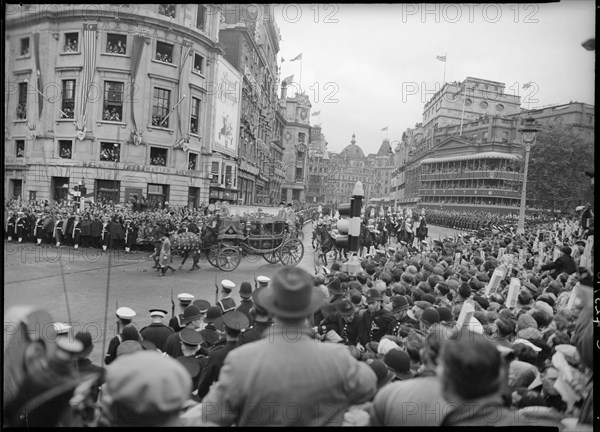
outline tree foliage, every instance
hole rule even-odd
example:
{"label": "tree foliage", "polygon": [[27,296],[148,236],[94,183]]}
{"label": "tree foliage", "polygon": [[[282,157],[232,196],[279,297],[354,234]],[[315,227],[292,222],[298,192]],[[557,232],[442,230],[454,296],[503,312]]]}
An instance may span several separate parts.
{"label": "tree foliage", "polygon": [[555,210],[571,211],[577,206],[591,201],[593,192],[590,187],[590,179],[584,175],[585,170],[594,171],[594,146],[593,139],[588,137],[568,126],[559,126],[555,125],[538,133],[536,144],[532,148],[530,153],[529,168],[527,183],[527,197],[529,205]]}

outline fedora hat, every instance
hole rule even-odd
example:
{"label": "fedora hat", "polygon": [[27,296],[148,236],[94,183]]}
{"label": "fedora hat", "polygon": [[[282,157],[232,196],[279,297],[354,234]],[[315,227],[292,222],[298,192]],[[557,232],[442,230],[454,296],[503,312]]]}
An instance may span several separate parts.
{"label": "fedora hat", "polygon": [[184,325],[192,321],[202,318],[202,315],[198,307],[193,305],[190,305],[185,308],[182,314],[179,315],[179,319],[181,324]]}
{"label": "fedora hat", "polygon": [[304,270],[294,267],[286,267],[276,273],[273,277],[269,286],[260,289],[256,291],[256,295],[258,303],[275,316],[283,318],[301,318],[311,314],[320,308],[326,299],[324,294],[318,288],[314,287],[312,276]]}

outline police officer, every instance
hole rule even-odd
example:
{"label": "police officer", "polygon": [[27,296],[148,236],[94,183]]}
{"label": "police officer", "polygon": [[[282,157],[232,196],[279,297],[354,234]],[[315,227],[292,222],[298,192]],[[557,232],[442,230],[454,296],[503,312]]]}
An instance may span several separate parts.
{"label": "police officer", "polygon": [[[178,297],[180,309],[180,314],[184,313],[185,308],[191,304],[195,297],[193,295],[186,293],[181,293],[176,297]],[[180,315],[176,315],[170,319],[169,323],[169,327],[170,327],[176,332],[178,332],[185,326],[180,323],[178,319]]]}
{"label": "police officer", "polygon": [[367,290],[366,299],[368,306],[367,312],[363,315],[362,320],[365,327],[369,333],[369,342],[379,342],[381,338],[385,334],[389,324],[394,318],[391,312],[382,307],[383,300],[378,290],[374,288]]}
{"label": "police officer", "polygon": [[[391,311],[394,319],[390,321],[386,333],[393,336],[402,337],[406,337],[408,330],[406,326],[408,318],[407,314],[410,307],[410,305],[404,296],[396,295],[391,298],[391,303],[392,307]],[[405,334],[400,334],[404,332]]]}
{"label": "police officer", "polygon": [[167,314],[167,311],[160,309],[150,309],[149,311],[152,322],[150,325],[145,327],[140,330],[140,333],[144,340],[148,340],[154,343],[157,349],[162,351],[167,338],[174,333],[173,329],[164,324],[164,320]]}
{"label": "police officer", "polygon": [[104,363],[107,365],[113,362],[117,357],[117,349],[121,342],[122,341],[121,332],[124,327],[131,323],[133,319],[136,315],[135,311],[128,307],[121,307],[116,310],[117,321],[116,321],[118,333],[116,336],[111,339],[105,358]]}
{"label": "police officer", "polygon": [[250,314],[250,310],[253,306],[252,293],[252,285],[248,282],[242,282],[240,288],[239,293],[241,300],[240,304],[236,310],[241,312],[245,314],[248,318],[251,324],[252,320]]}
{"label": "police officer", "polygon": [[221,309],[224,314],[236,310],[236,305],[235,300],[231,296],[231,292],[236,287],[235,283],[226,279],[221,281],[222,291],[221,289],[222,299],[216,303]]}
{"label": "police officer", "polygon": [[224,336],[219,327],[221,326],[223,314],[220,306],[212,306],[207,309],[204,319],[205,325],[200,332],[203,339],[202,346],[209,349],[224,342]]}
{"label": "police officer", "polygon": [[238,339],[242,329],[246,328],[249,324],[248,318],[241,312],[235,310],[228,313],[223,316],[223,323],[225,328],[226,342],[224,345],[217,347],[210,351],[207,363],[201,372],[198,385],[198,398],[202,399],[208,392],[212,384],[218,379],[220,370],[223,364],[224,360],[228,353],[237,347],[238,343]]}

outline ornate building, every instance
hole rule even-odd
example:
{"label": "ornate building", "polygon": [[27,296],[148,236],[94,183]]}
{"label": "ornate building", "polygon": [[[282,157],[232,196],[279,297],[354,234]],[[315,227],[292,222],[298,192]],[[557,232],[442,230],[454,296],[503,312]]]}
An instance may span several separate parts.
{"label": "ornate building", "polygon": [[230,67],[222,56],[223,52],[218,42],[221,7],[217,5],[177,4],[88,5],[84,4],[46,5],[13,5],[6,21],[5,56],[5,192],[7,196],[18,195],[26,199],[65,200],[73,186],[84,182],[90,198],[121,203],[136,195],[145,197],[151,207],[165,204],[195,206],[208,200],[211,169],[211,155],[215,145],[221,145],[232,153],[237,149],[237,135],[228,134],[234,123],[229,124],[220,138],[214,128],[216,112],[237,112],[236,102],[240,97],[235,74],[229,73],[219,96],[210,86]]}
{"label": "ornate building", "polygon": [[288,202],[295,201],[299,201],[304,202],[306,197],[306,178],[308,155],[308,149],[310,129],[310,113],[311,105],[308,96],[302,93],[297,94],[293,97],[287,97],[287,88],[285,83],[282,83],[282,103],[285,103],[285,129],[283,133],[283,142],[284,146],[283,163],[286,175],[281,188],[281,200]]}
{"label": "ornate building", "polygon": [[310,132],[308,160],[307,184],[306,193],[306,203],[324,203],[326,195],[326,182],[330,172],[329,156],[326,149],[327,143],[320,125],[311,127]]}
{"label": "ornate building", "polygon": [[376,154],[369,154],[367,157],[367,166],[372,170],[371,185],[369,193],[371,203],[388,205],[390,204],[391,182],[391,177],[395,167],[395,155],[389,140],[385,138]]}
{"label": "ornate building", "polygon": [[[225,58],[243,75],[241,113],[239,133],[240,144],[237,155],[239,204],[270,203],[278,193],[282,178],[274,169],[281,168],[282,156],[281,124],[277,127],[276,113],[279,109],[277,90],[279,79],[279,69],[277,65],[277,54],[279,50],[280,33],[272,15],[272,10],[268,5],[246,4],[225,4],[223,8],[224,21],[221,25],[219,39],[225,50]],[[225,163],[236,164],[234,160]]]}

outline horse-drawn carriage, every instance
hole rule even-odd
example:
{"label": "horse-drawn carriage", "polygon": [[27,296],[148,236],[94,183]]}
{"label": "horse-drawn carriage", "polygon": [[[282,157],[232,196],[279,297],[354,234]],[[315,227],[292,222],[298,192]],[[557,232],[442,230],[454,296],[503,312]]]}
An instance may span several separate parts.
{"label": "horse-drawn carriage", "polygon": [[289,235],[285,221],[273,218],[262,218],[254,219],[239,217],[227,217],[220,220],[216,244],[210,246],[209,262],[223,271],[231,271],[238,267],[243,257],[252,260],[254,256],[261,256],[268,262],[273,264],[279,262],[287,266],[296,266],[304,256],[304,246],[298,238]]}

